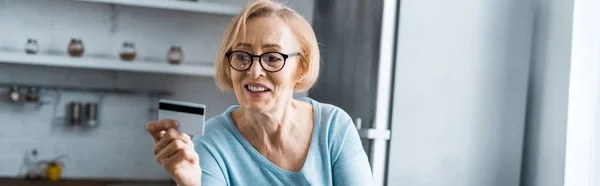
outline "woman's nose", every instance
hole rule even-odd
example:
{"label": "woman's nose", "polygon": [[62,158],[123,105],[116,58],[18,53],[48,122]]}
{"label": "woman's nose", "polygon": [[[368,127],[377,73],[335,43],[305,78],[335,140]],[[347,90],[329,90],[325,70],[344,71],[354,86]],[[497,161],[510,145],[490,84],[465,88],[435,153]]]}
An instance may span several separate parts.
{"label": "woman's nose", "polygon": [[264,76],[264,70],[261,66],[260,63],[260,58],[256,58],[256,57],[252,59],[253,61],[253,62],[247,72],[247,73],[251,78],[255,78],[255,79],[261,76]]}

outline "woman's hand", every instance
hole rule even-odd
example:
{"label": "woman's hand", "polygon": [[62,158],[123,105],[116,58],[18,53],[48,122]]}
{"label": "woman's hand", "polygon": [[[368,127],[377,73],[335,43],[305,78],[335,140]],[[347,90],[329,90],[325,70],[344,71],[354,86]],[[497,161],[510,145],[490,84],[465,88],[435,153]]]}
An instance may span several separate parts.
{"label": "woman's hand", "polygon": [[155,142],[153,150],[158,163],[163,166],[174,180],[179,186],[201,186],[201,176],[202,172],[199,163],[199,155],[195,152],[193,142],[189,136],[176,130],[178,122],[174,120],[160,120],[158,121],[152,121],[147,123],[147,131],[153,138]]}

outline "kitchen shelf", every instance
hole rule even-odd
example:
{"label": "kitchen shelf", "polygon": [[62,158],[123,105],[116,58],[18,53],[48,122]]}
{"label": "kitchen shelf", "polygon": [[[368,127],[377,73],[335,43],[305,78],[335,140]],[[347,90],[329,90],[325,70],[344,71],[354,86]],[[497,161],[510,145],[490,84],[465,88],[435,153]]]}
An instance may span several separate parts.
{"label": "kitchen shelf", "polygon": [[241,6],[228,5],[215,3],[206,2],[202,2],[202,0],[195,2],[191,1],[173,0],[74,0],[77,1],[110,4],[132,6],[137,7],[141,7],[172,10],[214,14],[227,15],[237,15],[242,8]]}
{"label": "kitchen shelf", "polygon": [[54,90],[75,91],[79,91],[95,93],[105,93],[128,94],[138,95],[139,94],[153,96],[163,96],[172,94],[173,93],[168,91],[162,90],[153,89],[149,89],[129,88],[131,89],[123,88],[115,88],[93,87],[72,86],[66,85],[61,85],[39,84],[33,84],[5,82],[0,82],[0,87],[6,87],[17,86],[22,88],[29,87],[33,87],[44,90]]}
{"label": "kitchen shelf", "polygon": [[23,53],[9,52],[0,52],[0,63],[46,66],[63,67],[91,69],[125,71],[139,72],[158,73],[179,75],[198,76],[210,77],[214,76],[214,68],[212,65],[202,64],[186,64],[185,62],[179,65],[173,65],[166,62],[135,61],[131,62],[125,62],[118,59],[109,59],[86,57],[76,57],[38,54],[32,55]]}

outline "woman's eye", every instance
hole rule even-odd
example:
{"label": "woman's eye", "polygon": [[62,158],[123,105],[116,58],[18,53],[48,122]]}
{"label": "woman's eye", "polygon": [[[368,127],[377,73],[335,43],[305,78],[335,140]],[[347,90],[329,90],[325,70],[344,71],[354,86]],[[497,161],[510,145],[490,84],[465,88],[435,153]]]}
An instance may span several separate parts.
{"label": "woman's eye", "polygon": [[276,56],[265,56],[267,57],[263,58],[265,61],[270,62],[277,62],[281,61],[281,58]]}
{"label": "woman's eye", "polygon": [[236,58],[237,60],[244,61],[249,60],[249,58],[248,60],[249,56],[243,55],[237,55]]}

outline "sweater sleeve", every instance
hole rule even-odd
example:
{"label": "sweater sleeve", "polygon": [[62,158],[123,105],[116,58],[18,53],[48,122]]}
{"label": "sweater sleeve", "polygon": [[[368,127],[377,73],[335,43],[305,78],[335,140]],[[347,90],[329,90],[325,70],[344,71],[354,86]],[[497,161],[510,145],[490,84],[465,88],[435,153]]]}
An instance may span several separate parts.
{"label": "sweater sleeve", "polygon": [[364,150],[358,133],[349,115],[345,112],[341,111],[337,119],[332,120],[332,122],[341,122],[339,123],[332,123],[332,125],[342,126],[342,131],[333,138],[332,145],[332,151],[334,155],[332,170],[333,170],[333,182],[335,186],[373,185],[373,179],[370,165],[366,154]]}
{"label": "sweater sleeve", "polygon": [[195,144],[195,149],[199,156],[200,160],[200,164],[202,171],[201,180],[202,186],[226,186],[227,182],[225,181],[225,177],[217,161],[209,149],[202,143]]}

